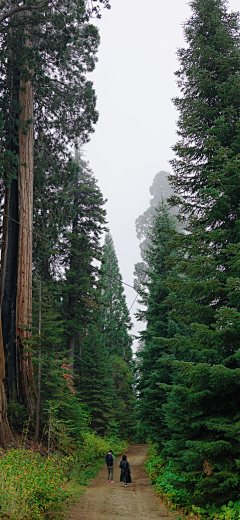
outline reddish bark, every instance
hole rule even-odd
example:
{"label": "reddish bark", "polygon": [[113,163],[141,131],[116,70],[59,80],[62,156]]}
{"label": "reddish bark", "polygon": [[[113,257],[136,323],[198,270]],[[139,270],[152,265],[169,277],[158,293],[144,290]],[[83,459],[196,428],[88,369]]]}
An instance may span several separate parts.
{"label": "reddish bark", "polygon": [[18,184],[18,206],[19,224],[18,247],[17,284],[16,311],[16,334],[18,342],[19,370],[19,381],[20,393],[27,408],[31,416],[35,413],[35,409],[36,391],[34,382],[32,361],[31,354],[26,346],[29,342],[31,334],[27,329],[31,324],[32,276],[32,241],[33,215],[33,105],[33,89],[31,81],[26,81],[21,78],[19,94],[20,116],[19,139],[19,161]]}

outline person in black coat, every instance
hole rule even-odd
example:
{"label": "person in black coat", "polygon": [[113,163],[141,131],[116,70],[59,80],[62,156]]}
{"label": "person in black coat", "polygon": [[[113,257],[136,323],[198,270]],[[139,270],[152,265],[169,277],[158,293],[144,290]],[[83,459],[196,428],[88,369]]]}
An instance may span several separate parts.
{"label": "person in black coat", "polygon": [[121,468],[120,481],[125,483],[125,487],[127,487],[127,484],[131,482],[131,474],[129,462],[128,463],[126,455],[122,455],[122,460],[119,467]]}

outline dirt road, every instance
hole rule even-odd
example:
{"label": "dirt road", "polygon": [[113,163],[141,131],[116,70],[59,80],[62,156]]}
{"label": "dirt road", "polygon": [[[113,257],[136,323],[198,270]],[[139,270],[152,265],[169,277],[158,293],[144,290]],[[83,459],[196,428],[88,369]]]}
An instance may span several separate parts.
{"label": "dirt road", "polygon": [[114,484],[108,484],[106,466],[101,469],[98,475],[92,482],[90,486],[79,502],[70,512],[66,520],[115,520],[119,518],[123,518],[127,520],[141,520],[145,519],[152,520],[175,520],[176,516],[168,512],[164,506],[155,496],[144,467],[143,464],[146,460],[147,449],[146,445],[132,445],[126,452],[131,469],[132,482],[126,489],[123,483],[120,483],[120,473],[119,464],[122,457],[118,457],[114,462]]}

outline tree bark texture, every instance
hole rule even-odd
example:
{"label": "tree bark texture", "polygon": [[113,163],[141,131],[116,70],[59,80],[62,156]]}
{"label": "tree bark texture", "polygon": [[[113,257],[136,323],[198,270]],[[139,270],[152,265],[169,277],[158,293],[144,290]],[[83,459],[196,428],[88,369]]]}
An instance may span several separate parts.
{"label": "tree bark texture", "polygon": [[2,334],[1,319],[0,322],[0,442],[1,446],[5,449],[11,444],[16,445],[10,429],[8,421],[7,412],[7,401],[4,384],[5,374],[5,364],[3,344]]}
{"label": "tree bark texture", "polygon": [[31,326],[32,290],[32,244],[33,238],[32,234],[33,224],[33,89],[31,80],[25,81],[22,77],[20,80],[19,99],[20,115],[19,138],[19,158],[18,181],[18,204],[19,224],[18,247],[17,282],[16,311],[16,332],[18,348],[19,366],[19,381],[20,393],[27,408],[31,416],[33,416],[35,409],[36,392],[34,383],[32,362],[31,355],[26,345],[26,340],[29,342],[31,334],[27,327]]}
{"label": "tree bark texture", "polygon": [[40,277],[39,284],[39,328],[38,332],[39,336],[39,340],[38,361],[38,374],[37,391],[36,412],[36,417],[35,430],[34,441],[38,441],[39,437],[40,421],[40,415],[41,393],[41,368],[42,362],[41,357],[42,359],[41,340],[42,316],[41,309],[41,279]]}
{"label": "tree bark texture", "polygon": [[[9,167],[5,174],[5,194],[4,207],[3,228],[1,252],[1,276],[0,289],[2,337],[5,360],[5,388],[8,401],[16,400],[19,396],[18,387],[18,361],[16,341],[16,294],[17,272],[18,242],[18,183],[17,178],[13,178],[13,174],[17,173],[11,161]],[[10,155],[17,157],[19,152],[17,134],[18,134],[17,117],[17,108],[19,93],[19,75],[14,66],[15,58],[14,51],[9,49],[9,83],[10,101],[8,127],[8,135]]]}
{"label": "tree bark texture", "polygon": [[3,232],[1,256],[1,310],[2,332],[5,360],[6,375],[5,380],[5,387],[8,401],[19,399],[19,386],[18,388],[19,372],[16,339],[16,296],[17,274],[18,240],[18,224],[11,219],[18,221],[18,209],[17,205],[18,195],[17,179],[11,181],[11,186],[5,190],[4,216],[3,223]]}
{"label": "tree bark texture", "polygon": [[[30,413],[32,414],[35,406],[35,391],[31,358],[28,354],[24,357],[22,339],[30,334],[24,330],[24,325],[28,324],[31,311],[32,259],[32,233],[24,229],[22,225],[32,229],[33,200],[33,128],[32,124],[33,116],[33,92],[31,82],[19,79],[19,71],[10,64],[9,86],[10,90],[9,133],[9,151],[19,157],[18,179],[12,178],[13,168],[6,172],[5,177],[6,186],[5,193],[2,246],[1,251],[1,265],[0,298],[1,303],[0,336],[0,443],[5,448],[9,442],[14,442],[7,419],[7,401],[18,401],[28,407]],[[9,55],[9,62],[14,64],[14,53],[12,50]],[[20,102],[21,108],[19,113],[16,108]],[[19,127],[17,122],[19,116],[21,123]]]}

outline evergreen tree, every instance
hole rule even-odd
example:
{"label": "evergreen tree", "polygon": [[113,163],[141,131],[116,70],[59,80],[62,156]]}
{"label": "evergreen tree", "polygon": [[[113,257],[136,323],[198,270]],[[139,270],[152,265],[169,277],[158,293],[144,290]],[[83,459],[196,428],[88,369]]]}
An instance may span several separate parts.
{"label": "evergreen tree", "polygon": [[149,242],[149,236],[152,230],[154,223],[155,214],[155,210],[160,201],[166,200],[171,194],[171,189],[168,180],[169,172],[161,171],[156,174],[154,178],[151,186],[149,190],[152,197],[150,200],[150,207],[141,215],[136,219],[136,230],[138,239],[143,241],[140,245],[141,255],[144,261],[144,254],[147,249]]}
{"label": "evergreen tree", "polygon": [[178,130],[179,140],[173,148],[177,156],[172,162],[174,173],[170,178],[177,196],[172,198],[179,203],[182,216],[188,215],[189,230],[200,229],[200,223],[204,231],[210,225],[209,233],[215,231],[210,241],[219,236],[221,228],[233,230],[238,219],[239,191],[238,166],[237,160],[239,151],[239,91],[240,87],[239,72],[239,15],[227,12],[226,0],[194,0],[190,2],[193,13],[189,21],[184,24],[184,31],[188,47],[177,51],[181,67],[176,74],[178,83],[182,96],[174,99],[175,106],[179,111]]}
{"label": "evergreen tree", "polygon": [[111,376],[113,382],[114,416],[115,420],[122,435],[129,437],[133,429],[133,403],[134,399],[133,392],[132,369],[132,338],[129,333],[132,327],[124,293],[121,274],[119,270],[118,261],[114,247],[113,240],[109,232],[105,236],[105,243],[103,249],[103,253],[100,282],[101,282],[100,305],[101,303],[100,316],[101,332],[105,348],[108,356],[108,360]]}
{"label": "evergreen tree", "polygon": [[68,221],[70,226],[69,213],[71,206],[71,199],[69,193],[69,187],[73,185],[74,179],[76,179],[76,167],[73,160],[63,161],[59,167],[55,164],[52,168],[48,170],[44,157],[40,156],[36,165],[34,179],[34,201],[33,224],[34,233],[33,240],[33,263],[35,271],[41,274],[42,279],[47,283],[53,277],[60,274],[58,269],[59,263],[59,255],[57,254],[59,245],[59,239]]}
{"label": "evergreen tree", "polygon": [[75,340],[79,335],[83,336],[86,329],[92,321],[93,311],[98,304],[96,300],[96,292],[97,284],[96,275],[98,271],[93,261],[100,260],[102,252],[100,244],[101,236],[104,230],[106,211],[103,206],[105,202],[101,192],[97,185],[92,173],[85,162],[79,160],[79,164],[75,163],[72,166],[73,170],[73,178],[68,187],[68,218],[62,230],[62,239],[59,245],[59,251],[62,256],[61,264],[64,268],[67,282],[63,284],[63,292],[66,303],[66,310],[65,314],[67,326],[66,334],[67,332],[68,348],[73,362],[74,356],[74,350]]}
{"label": "evergreen tree", "polygon": [[113,383],[109,361],[109,357],[105,347],[97,318],[97,315],[95,311],[96,323],[90,324],[81,343],[79,354],[76,358],[76,385],[82,402],[86,404],[91,416],[91,427],[95,429],[101,436],[109,430],[111,421],[115,418],[114,392]]}
{"label": "evergreen tree", "polygon": [[[53,249],[41,243],[40,237],[36,237],[37,244],[36,253],[36,268],[47,275],[46,282],[48,286],[51,282],[51,277],[61,276],[57,286],[63,302],[60,307],[64,330],[61,361],[64,356],[70,358],[68,365],[77,395],[88,409],[91,416],[91,425],[100,433],[106,431],[111,415],[111,407],[108,402],[112,381],[109,375],[109,369],[106,362],[106,353],[98,330],[99,308],[97,282],[98,267],[93,265],[93,261],[101,259],[102,249],[100,245],[101,234],[104,230],[106,212],[103,206],[105,201],[87,164],[78,157],[76,152],[75,161],[71,160],[66,166],[68,170],[68,184],[60,182],[52,195],[50,185],[47,191],[47,200],[44,208],[39,204],[36,219],[40,226],[44,225],[49,236],[56,240],[56,245]],[[53,222],[49,222],[49,207],[55,200],[57,204]],[[44,222],[42,216],[42,211],[47,217]],[[56,351],[57,360],[60,357]],[[57,415],[59,419],[59,408]]]}
{"label": "evergreen tree", "polygon": [[188,333],[178,335],[167,344],[173,358],[164,360],[173,370],[173,383],[169,388],[168,402],[163,406],[171,440],[165,442],[164,455],[174,462],[175,471],[185,474],[186,484],[195,495],[195,499],[221,501],[238,496],[240,483],[240,474],[238,460],[240,451],[239,436],[239,393],[240,387],[239,346],[239,301],[235,294],[239,285],[236,252],[239,247],[239,152],[240,80],[239,15],[227,12],[226,2],[222,0],[191,0],[192,15],[184,27],[188,47],[179,51],[180,69],[177,73],[178,82],[182,95],[173,102],[180,112],[178,127],[179,140],[174,149],[177,156],[172,162],[174,170],[172,182],[177,194],[171,201],[180,205],[180,213],[186,220],[187,234],[181,239],[182,257],[177,261],[181,279],[175,288],[179,295],[178,318],[188,328]]}
{"label": "evergreen tree", "polygon": [[113,240],[109,232],[105,236],[105,243],[103,249],[103,253],[101,269],[101,276],[103,287],[100,299],[102,306],[102,332],[104,336],[104,341],[109,355],[116,355],[124,358],[126,362],[131,361],[132,355],[131,344],[132,346],[132,339],[129,333],[132,326],[124,292],[122,281],[122,277],[119,270],[118,261],[114,247]]}
{"label": "evergreen tree", "polygon": [[178,324],[172,315],[170,301],[171,290],[169,286],[173,278],[174,260],[175,252],[172,251],[172,244],[176,231],[176,219],[171,215],[168,206],[162,202],[156,207],[152,231],[149,235],[149,244],[145,254],[147,281],[140,290],[141,302],[144,306],[145,310],[138,311],[137,316],[139,320],[146,322],[146,329],[142,331],[140,347],[137,353],[137,383],[138,399],[137,414],[141,427],[141,435],[161,443],[166,435],[166,426],[162,406],[166,399],[166,392],[159,384],[172,382],[169,369],[162,361],[163,356],[170,352],[167,344],[161,339],[170,337],[178,332]]}
{"label": "evergreen tree", "polygon": [[[89,427],[90,417],[89,413],[79,399],[77,393],[71,368],[67,358],[65,321],[63,313],[62,290],[61,285],[52,280],[47,283],[34,276],[33,295],[33,305],[32,336],[31,341],[35,346],[38,356],[33,358],[34,365],[38,364],[38,371],[36,371],[36,385],[40,391],[39,409],[40,407],[39,428],[36,420],[35,440],[40,439],[39,430],[42,436],[46,435],[45,426],[50,423],[51,437],[56,447],[62,451],[67,452],[70,444],[72,448],[73,439],[80,442],[83,432]],[[39,368],[41,372],[39,386]],[[39,344],[41,349],[39,360]],[[39,315],[41,326],[39,330]]]}
{"label": "evergreen tree", "polygon": [[152,197],[150,200],[150,207],[141,215],[137,218],[135,224],[136,226],[137,238],[142,241],[140,245],[141,256],[143,261],[136,264],[135,265],[134,275],[136,276],[135,283],[136,287],[140,289],[142,283],[146,282],[147,264],[145,260],[146,252],[150,243],[150,235],[152,231],[154,223],[155,215],[155,210],[160,201],[166,200],[171,194],[171,189],[169,185],[168,179],[169,173],[161,171],[156,174],[154,178],[151,186],[149,190]]}
{"label": "evergreen tree", "polygon": [[[47,1],[21,3],[14,6],[4,3],[0,19],[2,26],[0,55],[1,83],[0,107],[3,115],[3,128],[1,146],[2,170],[4,170],[5,194],[3,233],[1,286],[2,302],[3,340],[6,362],[6,387],[8,396],[25,404],[32,416],[35,405],[35,392],[31,356],[25,346],[29,339],[28,325],[31,320],[32,254],[32,233],[26,230],[32,229],[34,144],[33,120],[37,155],[44,154],[48,165],[55,163],[57,155],[61,159],[68,154],[66,145],[73,142],[76,137],[81,135],[82,141],[86,142],[98,117],[95,106],[96,98],[91,83],[86,78],[86,73],[93,70],[99,41],[98,30],[89,23],[91,15],[100,13],[99,8],[101,4],[108,7],[108,1],[95,1],[90,5],[86,2],[70,2],[61,0],[53,6]],[[18,356],[18,370],[14,363]]]}
{"label": "evergreen tree", "polygon": [[[46,284],[40,277],[34,275],[33,286],[33,303],[32,326],[32,336],[31,341],[35,348],[36,354],[41,344],[41,389],[40,412],[41,420],[46,420],[46,409],[48,401],[53,401],[58,395],[59,389],[62,385],[62,375],[61,366],[66,355],[66,347],[63,340],[64,328],[64,320],[62,319],[61,304],[61,293],[59,285],[52,280],[51,283]],[[39,362],[39,358],[34,356],[34,365]],[[39,318],[40,320],[40,328],[39,325]]]}

